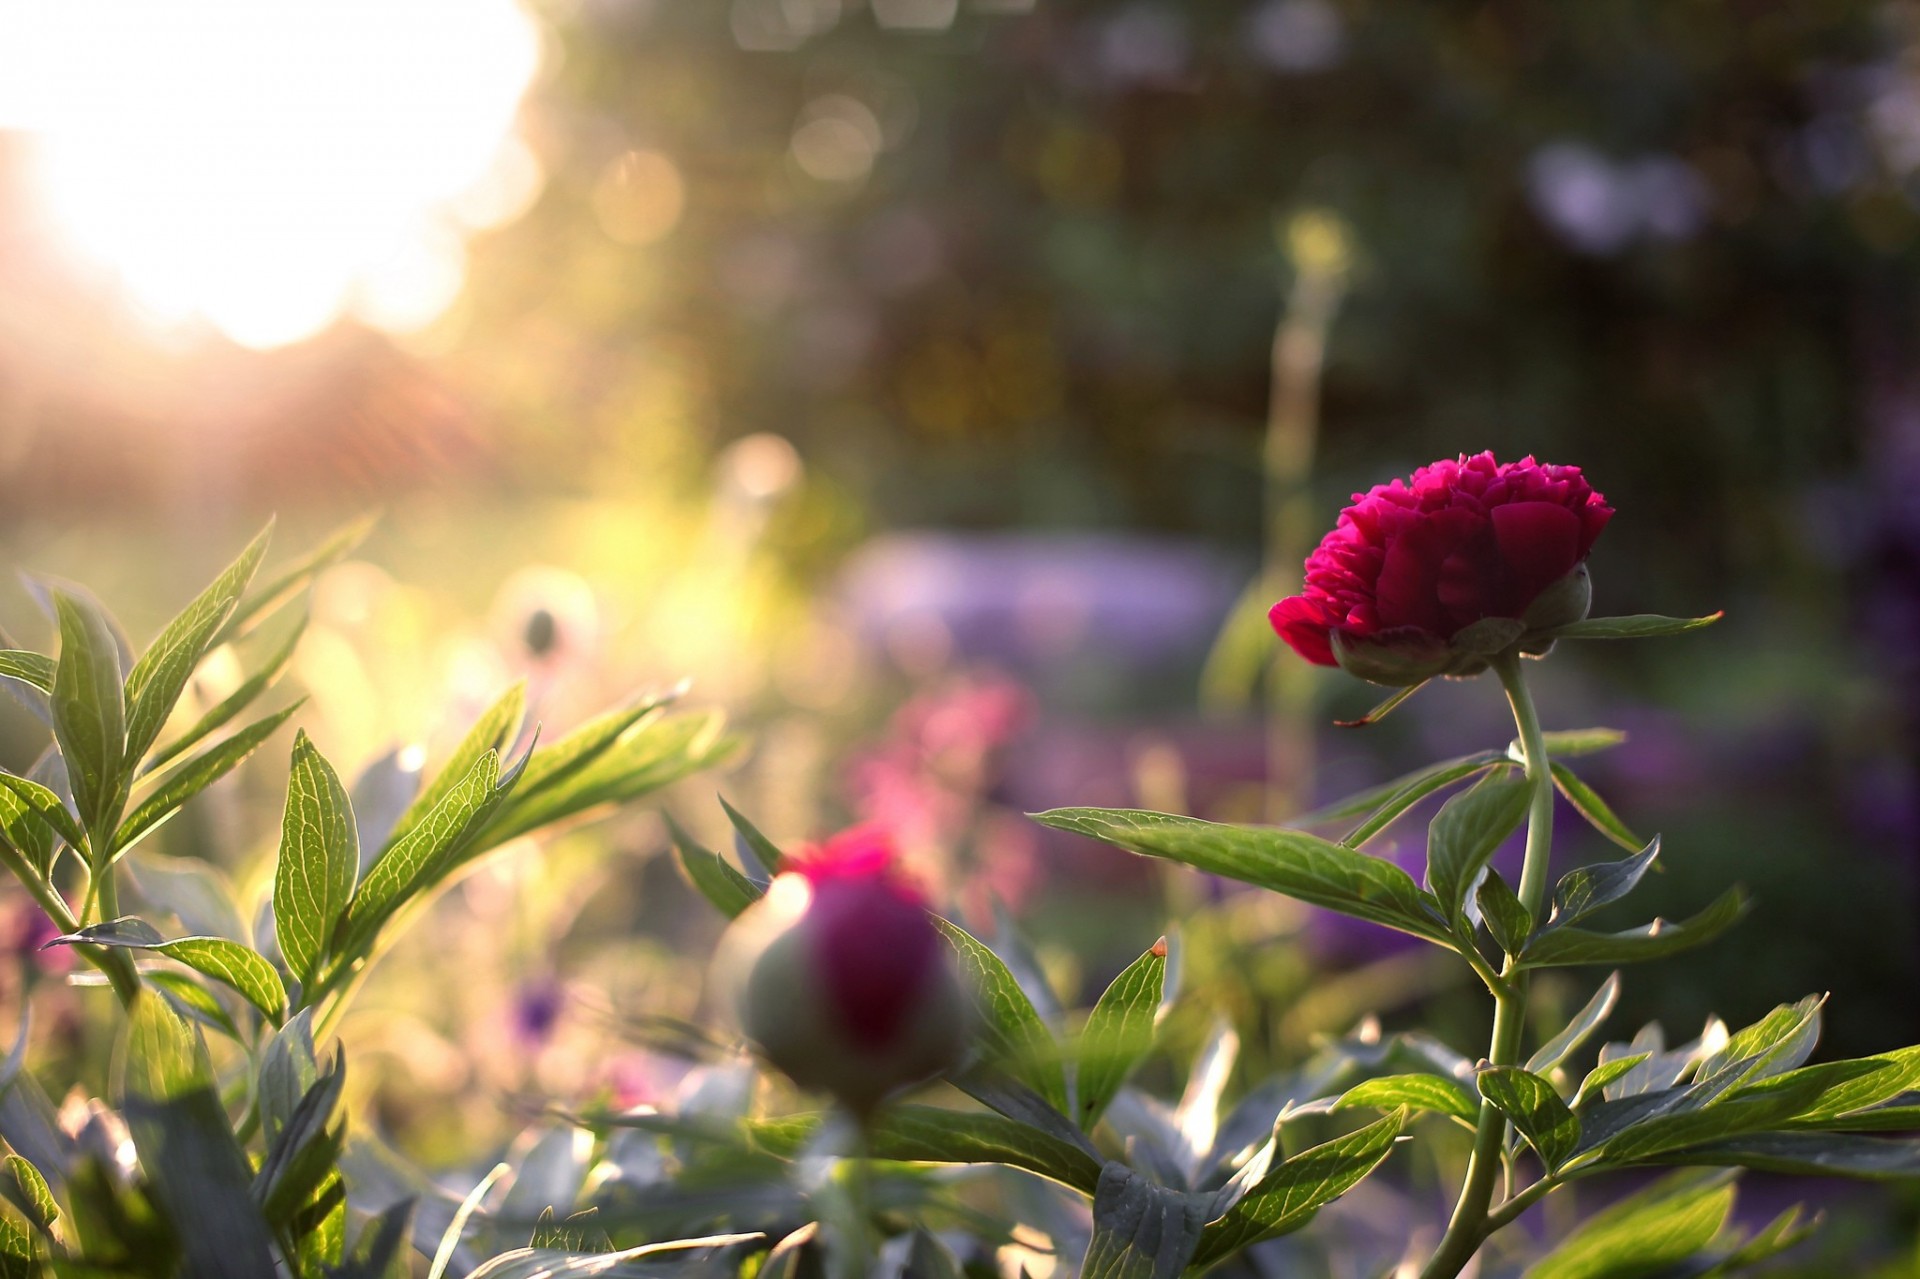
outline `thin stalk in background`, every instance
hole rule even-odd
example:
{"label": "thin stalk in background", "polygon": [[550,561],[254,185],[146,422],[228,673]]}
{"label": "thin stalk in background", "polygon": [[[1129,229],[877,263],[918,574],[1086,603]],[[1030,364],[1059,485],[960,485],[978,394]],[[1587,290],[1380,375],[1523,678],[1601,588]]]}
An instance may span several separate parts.
{"label": "thin stalk in background", "polygon": [[[1518,655],[1510,650],[1491,663],[1506,693],[1518,729],[1532,791],[1519,897],[1536,919],[1543,917],[1552,838],[1553,786],[1550,765],[1538,716],[1520,669]],[[1462,1271],[1494,1228],[1512,1218],[1506,1214],[1489,1215],[1494,1188],[1508,1140],[1507,1120],[1490,1102],[1481,1102],[1473,1150],[1458,1201],[1440,1245],[1421,1274],[1421,1279],[1451,1279]],[[1494,1066],[1518,1065],[1526,1008],[1528,978],[1510,954],[1503,963],[1487,1060]]]}

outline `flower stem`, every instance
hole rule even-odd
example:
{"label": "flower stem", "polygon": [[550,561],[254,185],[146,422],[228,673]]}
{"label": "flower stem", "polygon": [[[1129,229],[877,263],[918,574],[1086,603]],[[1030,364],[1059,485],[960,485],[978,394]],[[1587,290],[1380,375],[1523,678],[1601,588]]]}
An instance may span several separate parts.
{"label": "flower stem", "polygon": [[[1521,674],[1518,655],[1510,651],[1494,659],[1491,665],[1503,685],[1519,731],[1528,781],[1532,788],[1523,870],[1518,895],[1536,920],[1543,915],[1552,837],[1553,781],[1536,709]],[[1491,1218],[1488,1211],[1507,1138],[1507,1122],[1499,1110],[1483,1100],[1465,1180],[1445,1234],[1420,1279],[1452,1279],[1462,1271],[1491,1232],[1512,1218],[1503,1212]],[[1495,1066],[1518,1063],[1527,999],[1527,974],[1509,954],[1500,973],[1504,990],[1494,990],[1496,1008],[1487,1060]]]}

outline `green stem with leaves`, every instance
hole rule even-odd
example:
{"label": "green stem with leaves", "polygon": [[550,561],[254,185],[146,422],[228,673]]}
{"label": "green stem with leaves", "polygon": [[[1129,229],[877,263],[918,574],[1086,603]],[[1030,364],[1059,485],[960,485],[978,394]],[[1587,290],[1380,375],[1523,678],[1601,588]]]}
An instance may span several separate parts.
{"label": "green stem with leaves", "polygon": [[[1536,709],[1522,676],[1517,652],[1510,651],[1495,658],[1491,664],[1506,693],[1519,732],[1528,780],[1532,788],[1523,869],[1518,896],[1536,920],[1544,914],[1552,835],[1553,783],[1549,760]],[[1490,1102],[1481,1102],[1475,1140],[1461,1192],[1441,1243],[1421,1274],[1421,1279],[1451,1279],[1462,1271],[1491,1231],[1512,1218],[1488,1215],[1507,1140],[1507,1120]],[[1526,1011],[1527,975],[1513,955],[1507,955],[1502,968],[1500,988],[1494,989],[1496,1008],[1487,1061],[1494,1066],[1518,1065]]]}
{"label": "green stem with leaves", "polygon": [[[77,932],[81,926],[64,897],[17,851],[0,839],[0,861],[28,891],[63,933]],[[124,1005],[131,1006],[140,989],[139,978],[130,958],[124,951],[112,947],[78,946],[78,950],[84,958],[106,976]]]}

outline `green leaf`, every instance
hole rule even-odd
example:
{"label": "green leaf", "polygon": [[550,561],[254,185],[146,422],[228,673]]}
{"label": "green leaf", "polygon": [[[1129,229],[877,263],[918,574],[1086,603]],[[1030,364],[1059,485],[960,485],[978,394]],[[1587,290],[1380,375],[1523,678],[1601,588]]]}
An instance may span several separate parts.
{"label": "green leaf", "polygon": [[22,796],[10,787],[0,785],[0,838],[19,853],[44,881],[49,874],[57,849],[58,836],[54,829]]}
{"label": "green leaf", "polygon": [[370,869],[350,901],[345,917],[346,941],[341,954],[359,954],[394,911],[449,872],[465,847],[469,836],[480,829],[504,795],[495,788],[499,777],[499,756],[491,750],[480,757],[463,777],[403,839],[391,844]]}
{"label": "green leaf", "polygon": [[775,843],[759,831],[757,827],[727,801],[724,796],[718,796],[719,802],[738,836],[767,870],[770,875],[778,875],[784,866],[785,856]]}
{"label": "green leaf", "polygon": [[61,799],[54,791],[35,781],[0,770],[0,786],[21,802],[68,845],[78,850],[85,843],[84,835]]}
{"label": "green leaf", "polygon": [[1195,1266],[1207,1266],[1259,1241],[1283,1235],[1304,1226],[1323,1205],[1339,1197],[1370,1174],[1388,1156],[1405,1121],[1407,1113],[1403,1109],[1348,1134],[1302,1152],[1271,1168],[1222,1218],[1208,1226],[1192,1261]]}
{"label": "green leaf", "polygon": [[311,1029],[312,1009],[303,1009],[289,1019],[268,1043],[261,1057],[258,1092],[263,1129],[270,1143],[289,1124],[300,1101],[316,1083],[320,1073]]}
{"label": "green leaf", "polygon": [[698,844],[669,816],[663,815],[687,879],[713,906],[731,919],[736,918],[749,906],[759,899],[764,890],[716,854]]}
{"label": "green leaf", "polygon": [[480,759],[490,752],[498,756],[510,746],[524,718],[526,685],[523,681],[513,685],[480,716],[432,781],[425,786],[397,821],[387,841],[389,849],[402,842],[466,777]]}
{"label": "green leaf", "polygon": [[40,1279],[46,1272],[39,1261],[33,1240],[24,1227],[9,1217],[0,1214],[0,1279]]}
{"label": "green leaf", "polygon": [[1643,844],[1595,791],[1563,764],[1551,760],[1550,767],[1556,787],[1593,827],[1617,844],[1633,852],[1640,850]]}
{"label": "green leaf", "polygon": [[[1080,1147],[1021,1122],[991,1112],[962,1112],[915,1104],[885,1106],[874,1121],[870,1151],[875,1158],[894,1161],[952,1164],[990,1163],[1025,1169],[1090,1195],[1094,1193],[1101,1165]],[[750,1121],[747,1128],[757,1146],[789,1158],[800,1154],[818,1131],[823,1117],[816,1114]]]}
{"label": "green leaf", "polygon": [[1409,933],[1452,949],[1453,942],[1434,898],[1419,889],[1410,876],[1391,863],[1295,830],[1231,826],[1191,818],[1136,810],[1068,808],[1033,815],[1043,825],[1091,836],[1138,854],[1172,860]]}
{"label": "green leaf", "polygon": [[1713,1095],[1793,1070],[1810,1056],[1819,1039],[1824,996],[1811,995],[1792,1005],[1780,1005],[1756,1022],[1731,1035],[1721,1047],[1703,1060],[1694,1073],[1696,1091],[1712,1088]]}
{"label": "green leaf", "polygon": [[1810,1220],[1802,1222],[1803,1205],[1796,1204],[1784,1211],[1714,1264],[1700,1279],[1716,1279],[1742,1271],[1797,1245],[1815,1233],[1823,1220],[1818,1213]]}
{"label": "green leaf", "polygon": [[1185,1269],[1201,1239],[1206,1225],[1211,1196],[1189,1194],[1158,1185],[1116,1161],[1107,1163],[1102,1170],[1092,1204],[1093,1233],[1079,1273],[1081,1279],[1176,1279]]}
{"label": "green leaf", "polygon": [[1525,1279],[1639,1279],[1678,1265],[1711,1244],[1727,1221],[1734,1201],[1735,1189],[1724,1175],[1703,1178],[1694,1173],[1664,1180],[1595,1216],[1525,1273]]}
{"label": "green leaf", "polygon": [[125,1035],[122,1088],[126,1096],[158,1103],[175,1099],[195,1090],[214,1087],[213,1069],[204,1044],[196,1030],[155,995],[144,994],[135,1000],[129,1015]]}
{"label": "green leaf", "polygon": [[1590,618],[1553,629],[1554,639],[1611,639],[1653,637],[1679,634],[1701,629],[1718,621],[1725,615],[1722,611],[1707,616],[1685,619],[1646,614],[1612,617]]}
{"label": "green leaf", "polygon": [[[1622,744],[1628,739],[1625,731],[1609,728],[1596,727],[1583,729],[1546,731],[1542,736],[1549,758],[1572,758],[1600,752]],[[1508,746],[1508,757],[1516,763],[1525,764],[1524,745],[1516,738]]]}
{"label": "green leaf", "polygon": [[110,622],[92,605],[62,591],[54,596],[62,642],[52,695],[53,732],[67,766],[81,818],[89,829],[105,829],[116,816],[127,786],[125,713],[118,651]]}
{"label": "green leaf", "polygon": [[357,830],[347,792],[334,770],[302,730],[295,739],[274,882],[273,907],[277,942],[292,974],[305,987],[311,985],[327,958],[334,929],[352,897],[360,854]]}
{"label": "green leaf", "polygon": [[1747,911],[1749,903],[1743,890],[1735,886],[1695,916],[1675,924],[1658,918],[1649,925],[1616,933],[1599,933],[1573,927],[1554,928],[1540,933],[1530,942],[1522,959],[1527,966],[1563,966],[1593,963],[1610,964],[1656,960],[1711,941],[1736,923]]}
{"label": "green leaf", "polygon": [[44,693],[52,693],[56,667],[55,660],[40,653],[24,650],[0,650],[0,678],[13,678],[28,684]]}
{"label": "green leaf", "polygon": [[1517,955],[1522,951],[1533,930],[1534,921],[1531,913],[1498,871],[1489,868],[1476,893],[1476,900],[1489,931],[1498,945],[1507,955]]}
{"label": "green leaf", "polygon": [[1809,1108],[1834,1081],[1859,1077],[1858,1062],[1840,1062],[1801,1070],[1736,1092],[1695,1108],[1671,1110],[1631,1124],[1599,1143],[1599,1159],[1610,1166],[1642,1161],[1651,1156],[1703,1143],[1772,1128]]}
{"label": "green leaf", "polygon": [[215,995],[191,975],[170,970],[154,969],[141,974],[143,981],[159,991],[176,1012],[202,1025],[214,1029],[243,1045],[249,1042]]}
{"label": "green leaf", "polygon": [[367,516],[344,526],[330,535],[313,551],[290,566],[236,607],[209,644],[209,649],[246,633],[257,618],[263,617],[295,595],[323,570],[342,559],[363,541],[377,521],[378,516]]}
{"label": "green leaf", "polygon": [[1367,824],[1339,842],[1356,847],[1366,840],[1359,837],[1364,830],[1369,837],[1426,796],[1502,762],[1504,757],[1497,751],[1485,751],[1432,765],[1363,791],[1293,819],[1287,824],[1300,828],[1312,828],[1371,813]]}
{"label": "green leaf", "polygon": [[1519,826],[1525,817],[1532,794],[1532,785],[1512,770],[1500,769],[1487,775],[1472,788],[1448,801],[1429,826],[1427,884],[1450,920],[1461,918],[1467,889],[1498,848]]}
{"label": "green leaf", "polygon": [[1356,728],[1369,726],[1382,720],[1429,683],[1430,679],[1398,689],[1376,705],[1360,718],[1348,721],[1334,721],[1338,727]]}
{"label": "green leaf", "polygon": [[1843,1133],[1765,1132],[1721,1141],[1702,1143],[1655,1157],[1653,1162],[1681,1162],[1693,1165],[1739,1167],[1798,1176],[1840,1176],[1868,1179],[1893,1179],[1920,1176],[1920,1138],[1869,1137]]}
{"label": "green leaf", "polygon": [[276,683],[290,663],[306,630],[308,619],[303,613],[295,627],[255,673],[242,682],[232,693],[206,712],[182,734],[153,753],[147,764],[147,772],[159,770],[235,718],[261,694]]}
{"label": "green leaf", "polygon": [[[1823,1094],[1816,1106],[1796,1117],[1794,1124],[1831,1124],[1836,1127],[1846,1127],[1848,1119],[1863,1119],[1874,1113],[1871,1109],[1913,1090],[1920,1082],[1920,1045],[1862,1059],[1886,1064],[1887,1069],[1835,1087]],[[1920,1130],[1920,1121],[1908,1126]]]}
{"label": "green leaf", "polygon": [[1480,1108],[1478,1099],[1464,1084],[1450,1077],[1427,1073],[1413,1073],[1377,1077],[1362,1082],[1347,1090],[1334,1105],[1335,1111],[1360,1106],[1392,1111],[1403,1107],[1416,1112],[1431,1112],[1450,1116],[1470,1124],[1475,1122]]}
{"label": "green leaf", "polygon": [[[673,1240],[641,1245],[613,1252],[576,1252],[544,1248],[520,1248],[498,1254],[468,1274],[467,1279],[564,1279],[569,1276],[618,1275],[621,1264],[673,1253],[702,1249],[722,1248],[763,1239],[763,1234],[752,1232]],[[628,1274],[652,1274],[652,1269],[637,1267]]]}
{"label": "green leaf", "polygon": [[1060,1056],[1052,1035],[1008,967],[991,949],[951,922],[935,916],[935,923],[951,945],[961,977],[974,996],[981,1015],[981,1033],[993,1058],[1036,1091],[1057,1111],[1068,1110],[1067,1090]]}
{"label": "green leaf", "polygon": [[185,763],[142,800],[121,824],[114,837],[117,849],[128,849],[178,812],[183,805],[243,762],[304,704],[303,699],[240,730]]}
{"label": "green leaf", "polygon": [[32,1227],[44,1235],[52,1238],[55,1224],[62,1212],[46,1179],[30,1161],[15,1152],[5,1155],[5,1179],[0,1185],[9,1200],[19,1207]]}
{"label": "green leaf", "polygon": [[1565,874],[1556,885],[1549,929],[1568,923],[1623,898],[1637,886],[1660,853],[1660,840],[1657,836],[1631,858],[1579,867]]}
{"label": "green leaf", "polygon": [[1626,1056],[1602,1061],[1586,1075],[1575,1095],[1572,1105],[1576,1111],[1581,1110],[1593,1096],[1603,1094],[1604,1089],[1649,1060],[1653,1054],[1649,1052],[1640,1052]]}
{"label": "green leaf", "polygon": [[126,677],[125,688],[126,708],[126,755],[129,760],[139,760],[158,735],[173,710],[194,668],[206,653],[213,635],[226,623],[254,575],[272,534],[271,520],[237,558],[175,618],[168,623]]}
{"label": "green leaf", "polygon": [[1518,1067],[1490,1067],[1478,1073],[1477,1084],[1481,1095],[1507,1116],[1532,1146],[1550,1172],[1557,1171],[1578,1146],[1581,1129],[1580,1122],[1547,1080]]}
{"label": "green leaf", "polygon": [[1151,1047],[1163,999],[1167,968],[1167,942],[1164,936],[1115,978],[1096,1002],[1083,1031],[1076,1052],[1080,1127],[1090,1132],[1126,1080]]}
{"label": "green leaf", "polygon": [[343,1090],[345,1071],[343,1054],[337,1053],[331,1067],[312,1084],[270,1142],[268,1152],[252,1182],[251,1193],[269,1221],[277,1225],[289,1221],[334,1174],[345,1133],[345,1125],[329,1130]]}
{"label": "green leaf", "polygon": [[1607,977],[1582,1009],[1573,1017],[1566,1027],[1546,1042],[1525,1064],[1526,1070],[1537,1075],[1547,1075],[1557,1068],[1602,1025],[1617,1003],[1620,992],[1620,974],[1616,971]]}
{"label": "green leaf", "polygon": [[277,973],[265,959],[239,943],[219,937],[192,937],[167,941],[151,925],[135,917],[123,917],[55,938],[50,944],[90,944],[151,951],[172,958],[236,991],[277,1024],[284,1011],[286,995]]}
{"label": "green leaf", "polygon": [[140,948],[159,944],[164,940],[153,926],[136,917],[127,916],[85,927],[74,932],[58,936],[47,942],[47,946],[70,944],[89,944]]}

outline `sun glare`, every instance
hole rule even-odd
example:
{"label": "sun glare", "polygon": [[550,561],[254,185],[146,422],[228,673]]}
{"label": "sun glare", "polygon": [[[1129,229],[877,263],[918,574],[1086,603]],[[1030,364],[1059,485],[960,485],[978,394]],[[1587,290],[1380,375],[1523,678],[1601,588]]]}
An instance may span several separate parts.
{"label": "sun glare", "polygon": [[539,31],[513,0],[28,0],[0,0],[0,128],[25,133],[29,187],[53,237],[74,260],[114,281],[137,310],[164,328],[205,321],[247,347],[267,348],[311,337],[345,315],[397,332],[419,328],[446,310],[463,281],[465,233],[512,219],[529,204],[543,180],[537,162],[513,132],[518,105],[539,64]]}

